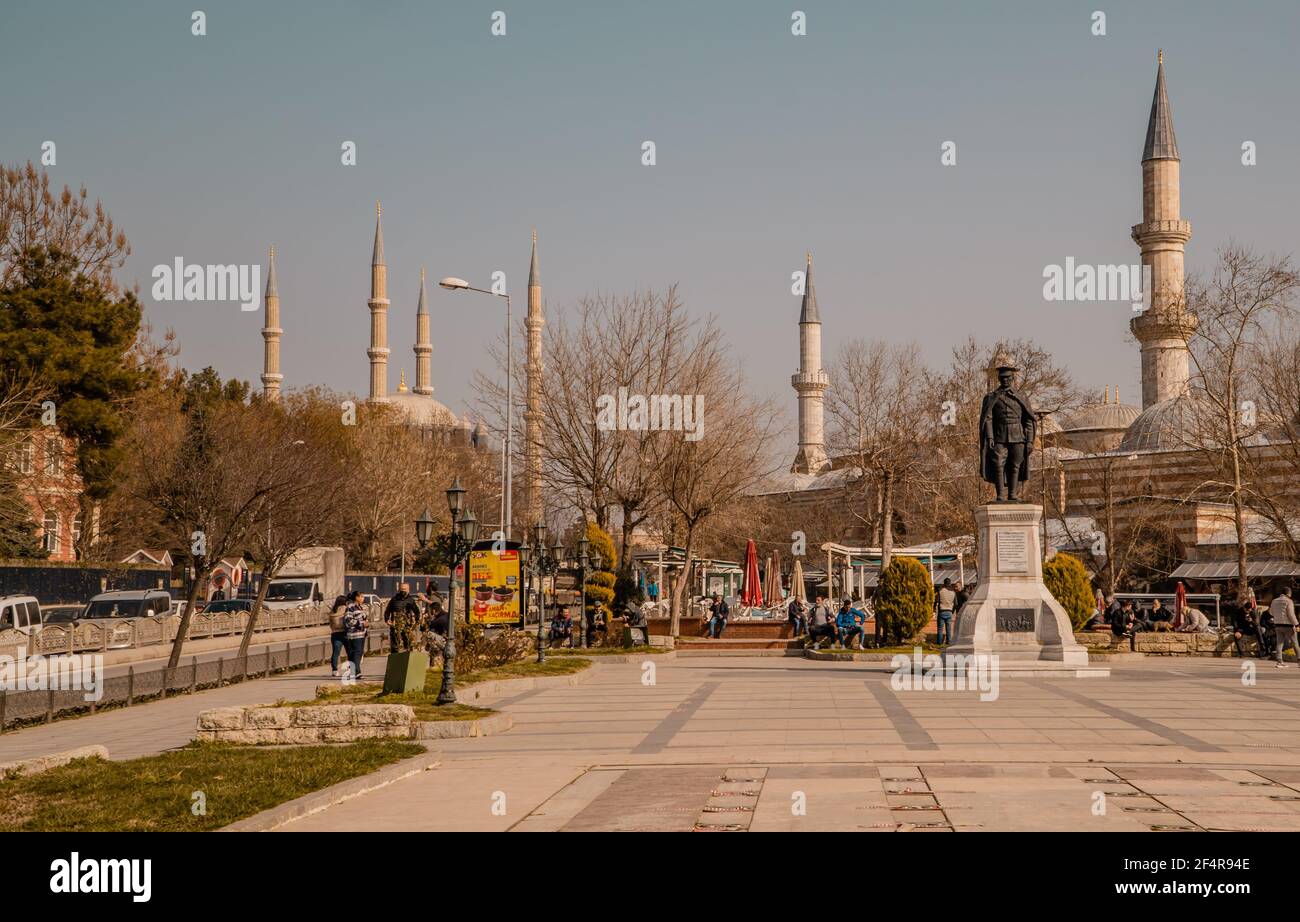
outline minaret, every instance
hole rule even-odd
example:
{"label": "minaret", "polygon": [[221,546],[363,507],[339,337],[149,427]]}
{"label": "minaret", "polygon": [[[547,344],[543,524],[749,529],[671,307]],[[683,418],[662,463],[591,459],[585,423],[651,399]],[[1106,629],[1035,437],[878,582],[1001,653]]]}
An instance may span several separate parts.
{"label": "minaret", "polygon": [[527,290],[527,312],[525,321],[527,342],[525,433],[525,485],[527,493],[525,504],[526,513],[525,526],[541,521],[543,514],[541,470],[541,450],[543,434],[541,399],[543,366],[541,332],[545,321],[542,312],[542,295],[537,248],[537,233],[533,229],[531,259]]}
{"label": "minaret", "polygon": [[1196,316],[1188,311],[1185,303],[1184,247],[1191,235],[1190,223],[1180,217],[1180,161],[1166,87],[1162,51],[1158,56],[1158,71],[1142,159],[1143,181],[1143,222],[1131,228],[1132,239],[1139,245],[1142,265],[1150,267],[1150,307],[1130,321],[1130,327],[1141,346],[1142,409],[1185,394],[1190,378],[1188,339],[1196,327]]}
{"label": "minaret", "polygon": [[283,376],[280,372],[280,341],[283,330],[280,326],[280,309],[275,268],[275,250],[272,244],[269,253],[269,261],[264,300],[264,326],[261,332],[264,339],[264,368],[261,378],[266,399],[272,401],[279,401]]}
{"label": "minaret", "polygon": [[432,347],[430,337],[430,318],[428,310],[425,280],[425,270],[421,268],[420,287],[416,318],[416,342],[413,349],[416,359],[416,377],[413,392],[421,396],[431,396],[433,392],[431,381],[431,359]]}
{"label": "minaret", "polygon": [[386,268],[381,224],[382,206],[376,202],[376,226],[372,259],[371,298],[367,301],[371,314],[371,326],[370,347],[367,351],[370,361],[370,400],[383,399],[387,394],[387,363],[390,350],[387,345],[387,314],[389,303],[386,292]]}
{"label": "minaret", "polygon": [[821,325],[812,274],[812,258],[809,250],[807,257],[804,291],[799,322],[800,354],[800,371],[792,376],[792,385],[798,395],[799,448],[791,469],[792,473],[819,473],[829,465],[824,443],[823,402],[829,379],[821,364]]}

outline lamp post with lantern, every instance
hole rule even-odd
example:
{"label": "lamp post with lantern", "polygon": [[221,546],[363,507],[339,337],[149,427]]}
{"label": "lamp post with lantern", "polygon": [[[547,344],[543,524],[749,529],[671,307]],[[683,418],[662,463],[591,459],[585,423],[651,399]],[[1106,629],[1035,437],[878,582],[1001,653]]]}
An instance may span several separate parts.
{"label": "lamp post with lantern", "polygon": [[[455,571],[463,560],[466,568],[465,579],[465,609],[467,620],[470,612],[469,565],[469,556],[478,537],[479,523],[473,513],[463,508],[465,492],[457,477],[446,493],[451,519],[449,573],[449,603],[447,637],[443,655],[443,681],[437,700],[438,705],[456,703],[454,674],[456,619],[454,615]],[[417,537],[423,545],[432,537],[433,521],[427,510],[417,522]]]}
{"label": "lamp post with lantern", "polygon": [[587,594],[586,589],[588,568],[590,560],[589,555],[590,543],[586,535],[585,528],[578,543],[578,560],[580,567],[580,600],[577,632],[573,640],[573,646],[588,647],[586,628]]}

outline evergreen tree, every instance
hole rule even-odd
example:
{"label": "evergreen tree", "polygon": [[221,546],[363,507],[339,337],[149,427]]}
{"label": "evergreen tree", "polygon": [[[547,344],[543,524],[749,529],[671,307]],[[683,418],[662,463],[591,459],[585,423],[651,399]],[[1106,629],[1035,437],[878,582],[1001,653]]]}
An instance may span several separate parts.
{"label": "evergreen tree", "polygon": [[0,371],[41,382],[54,402],[57,426],[76,444],[77,469],[89,498],[101,499],[110,491],[113,475],[121,459],[120,439],[126,427],[121,402],[139,390],[146,377],[129,356],[140,329],[143,308],[133,293],[114,295],[103,283],[79,273],[76,259],[57,250],[32,247],[23,252],[9,286],[0,290]]}

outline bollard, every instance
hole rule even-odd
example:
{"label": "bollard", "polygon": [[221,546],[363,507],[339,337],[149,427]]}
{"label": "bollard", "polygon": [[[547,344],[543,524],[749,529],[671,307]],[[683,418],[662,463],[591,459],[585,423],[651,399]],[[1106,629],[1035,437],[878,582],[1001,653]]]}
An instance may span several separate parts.
{"label": "bollard", "polygon": [[192,671],[190,691],[191,695],[195,693],[197,689],[197,656],[192,654]]}
{"label": "bollard", "polygon": [[48,701],[46,721],[47,724],[52,722],[54,710],[54,688],[52,682],[48,691]]}
{"label": "bollard", "polygon": [[0,733],[4,732],[6,713],[6,707],[7,695],[5,691],[0,691]]}
{"label": "bollard", "polygon": [[134,677],[134,665],[129,665],[128,678],[127,703],[128,707],[133,705]]}
{"label": "bollard", "polygon": [[218,660],[218,677],[217,688],[220,689],[223,683],[224,663],[224,657],[219,655]]}

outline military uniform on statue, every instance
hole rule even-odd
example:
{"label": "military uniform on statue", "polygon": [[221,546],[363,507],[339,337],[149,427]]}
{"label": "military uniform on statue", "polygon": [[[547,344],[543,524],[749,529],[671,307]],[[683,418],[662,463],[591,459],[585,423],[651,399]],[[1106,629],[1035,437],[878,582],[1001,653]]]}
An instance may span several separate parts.
{"label": "military uniform on statue", "polygon": [[1012,389],[1016,369],[1011,366],[1001,366],[997,369],[999,380],[998,388],[986,395],[982,403],[980,418],[980,445],[983,479],[995,486],[997,502],[1017,502],[1018,487],[1029,479],[1030,461],[1035,435],[1036,418],[1029,404]]}
{"label": "military uniform on statue", "polygon": [[[1040,554],[1043,507],[1019,499],[1020,489],[1029,480],[1030,460],[1036,434],[1036,417],[1029,401],[1014,390],[1015,367],[1007,363],[997,368],[998,386],[983,398],[980,416],[980,477],[995,487],[995,502],[975,508],[978,531],[978,584],[957,615],[956,640],[945,652],[945,659],[955,665],[970,664],[964,657],[998,656],[1000,674],[1009,675],[1078,670],[1089,665],[1087,650],[1076,642],[1068,615],[1043,584]],[[1106,670],[1086,670],[1083,674],[1105,674]]]}

